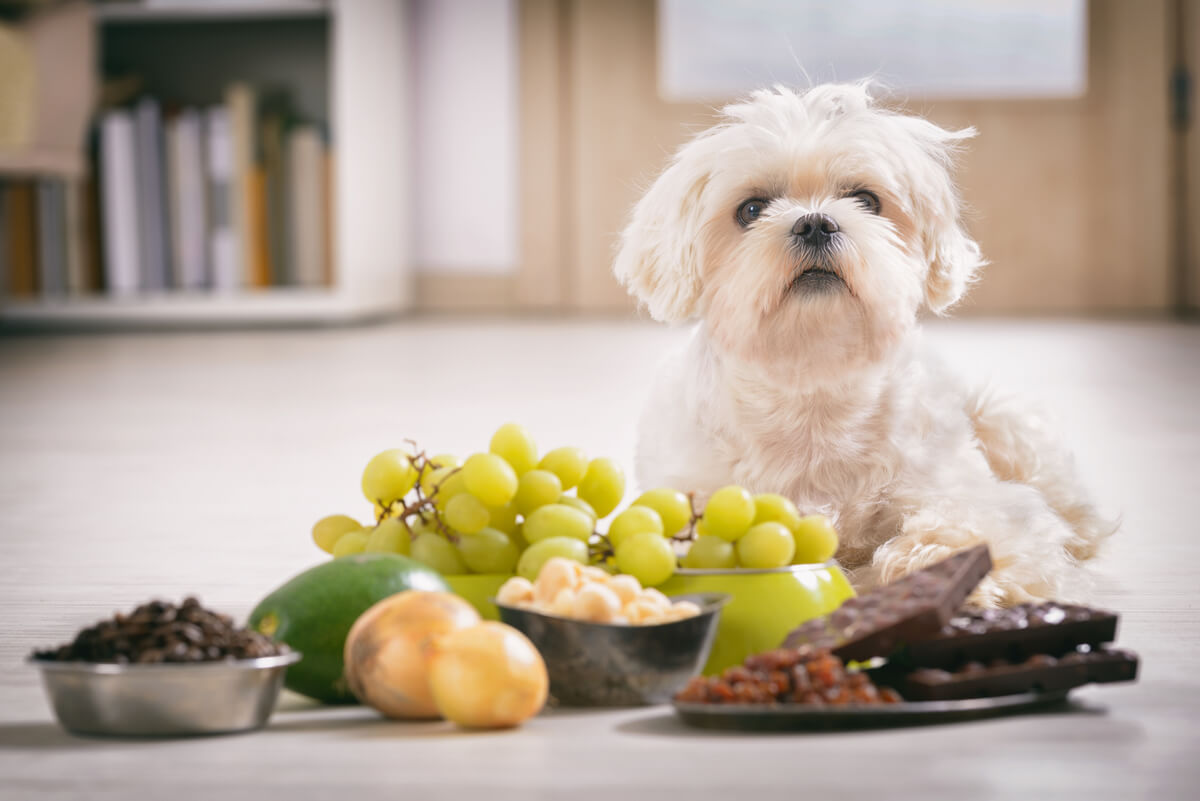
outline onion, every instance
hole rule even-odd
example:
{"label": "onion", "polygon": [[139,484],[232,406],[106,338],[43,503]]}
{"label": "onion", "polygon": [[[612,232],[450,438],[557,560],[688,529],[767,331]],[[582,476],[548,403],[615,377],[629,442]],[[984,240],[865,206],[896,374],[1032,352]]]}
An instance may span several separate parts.
{"label": "onion", "polygon": [[517,630],[502,623],[486,622],[446,634],[434,644],[429,665],[430,682],[437,707],[446,718],[462,726],[472,728],[500,728],[514,726],[537,714],[545,703],[548,692],[548,676],[543,659],[531,642]]}
{"label": "onion", "polygon": [[388,717],[404,719],[427,719],[440,717],[430,688],[428,662],[433,642],[447,633],[473,626],[480,622],[480,616],[470,604],[456,595],[442,592],[407,591],[388,597],[371,607],[358,618],[348,634],[344,653],[345,675],[348,685],[358,699]]}

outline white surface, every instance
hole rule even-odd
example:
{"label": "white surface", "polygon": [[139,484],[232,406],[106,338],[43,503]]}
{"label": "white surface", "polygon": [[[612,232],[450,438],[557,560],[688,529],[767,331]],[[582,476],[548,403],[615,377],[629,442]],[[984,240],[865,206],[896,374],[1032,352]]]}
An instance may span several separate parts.
{"label": "white surface", "polygon": [[774,83],[803,86],[828,81],[849,81],[872,77],[903,94],[924,97],[982,98],[1080,97],[1086,89],[1086,8],[1083,0],[913,0],[900,3],[891,0],[661,0],[659,4],[660,93],[671,101],[725,100]]}
{"label": "white surface", "polygon": [[1124,513],[1124,525],[1100,565],[1095,602],[1122,612],[1119,641],[1144,659],[1138,684],[1077,690],[1073,710],[965,724],[853,733],[792,735],[719,735],[683,729],[664,708],[547,714],[512,732],[463,733],[448,725],[383,722],[366,709],[314,709],[289,695],[267,730],[249,735],[178,741],[109,741],[71,737],[54,726],[34,672],[20,663],[31,648],[61,642],[87,623],[150,598],[196,592],[209,605],[243,616],[267,590],[323,558],[307,538],[313,519],[336,510],[365,516],[358,473],[369,456],[410,436],[432,449],[464,454],[483,447],[500,421],[522,420],[545,448],[570,442],[630,465],[636,415],[659,354],[681,334],[660,327],[626,323],[417,323],[317,331],[0,339],[0,797],[16,799],[442,799],[790,799],[1155,799],[1191,798],[1200,775],[1200,626],[1197,622],[1195,500],[1200,494],[1200,430],[1195,411],[1200,388],[1200,327],[1133,323],[965,322],[936,324],[930,338],[957,368],[1042,400],[1057,416],[1105,510]]}
{"label": "white surface", "polygon": [[411,118],[415,132],[413,202],[415,262],[423,272],[507,273],[515,269],[518,258],[518,100],[516,0],[417,0],[412,4],[415,51],[415,93]]}

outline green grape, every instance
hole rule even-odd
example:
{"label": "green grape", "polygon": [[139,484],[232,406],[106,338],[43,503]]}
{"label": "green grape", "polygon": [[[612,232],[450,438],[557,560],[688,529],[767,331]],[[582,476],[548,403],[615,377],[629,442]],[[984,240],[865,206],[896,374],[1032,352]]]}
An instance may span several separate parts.
{"label": "green grape", "polygon": [[419,485],[423,493],[427,496],[432,495],[435,489],[441,485],[450,474],[454,472],[454,467],[447,466],[427,469],[423,472],[419,480]]}
{"label": "green grape", "polygon": [[597,516],[593,507],[585,501],[579,498],[564,493],[557,501],[557,503],[575,508],[589,516],[594,525],[597,520]]}
{"label": "green grape", "polygon": [[478,453],[470,456],[460,470],[466,489],[487,506],[504,506],[514,499],[518,485],[518,475],[505,459],[493,453]]}
{"label": "green grape", "polygon": [[506,423],[497,430],[490,441],[489,451],[501,457],[511,466],[518,476],[522,475],[535,467],[538,461],[536,444],[528,431],[523,427],[514,423]]}
{"label": "green grape", "polygon": [[798,526],[793,535],[795,544],[794,564],[825,563],[836,554],[839,542],[837,531],[827,517],[817,514],[801,518]]}
{"label": "green grape", "polygon": [[454,468],[460,466],[460,460],[452,454],[439,454],[432,457],[428,460],[432,467],[437,468]]}
{"label": "green grape", "polygon": [[462,493],[451,498],[446,504],[444,514],[445,522],[453,529],[464,534],[472,534],[485,528],[490,521],[489,509],[470,493]]}
{"label": "green grape", "polygon": [[380,522],[369,534],[363,552],[377,552],[396,553],[407,556],[410,552],[411,539],[407,526],[396,518],[390,518]]}
{"label": "green grape", "polygon": [[417,479],[417,472],[408,453],[402,449],[390,449],[382,452],[373,457],[365,467],[362,477],[362,490],[367,500],[387,505],[401,499],[413,488]]}
{"label": "green grape", "polygon": [[546,453],[538,464],[538,469],[546,470],[555,474],[559,477],[564,490],[574,488],[582,479],[589,464],[585,452],[580,448],[568,446],[554,449]]}
{"label": "green grape", "polygon": [[468,573],[467,568],[454,545],[438,534],[427,532],[417,536],[411,543],[411,557],[444,575],[456,575]]}
{"label": "green grape", "polygon": [[634,576],[644,587],[651,587],[662,583],[674,574],[676,567],[676,557],[669,541],[660,535],[652,532],[642,532],[631,536],[615,548],[616,565],[620,572]]}
{"label": "green grape", "polygon": [[795,542],[790,531],[784,524],[774,521],[756,524],[744,535],[737,540],[735,545],[738,563],[741,567],[758,569],[783,567],[791,563],[795,550]]}
{"label": "green grape", "polygon": [[360,531],[364,528],[359,522],[348,516],[339,514],[325,517],[317,521],[312,528],[312,537],[319,548],[328,553],[332,553],[336,543],[343,534],[353,531]]}
{"label": "green grape", "polygon": [[662,536],[664,532],[663,520],[654,509],[638,505],[632,505],[620,513],[611,521],[608,531],[608,538],[613,547],[619,547],[620,543],[634,534],[649,532]]}
{"label": "green grape", "polygon": [[504,506],[489,508],[489,527],[510,535],[516,531],[518,525],[517,520],[518,513],[515,502]]}
{"label": "green grape", "polygon": [[338,539],[331,552],[334,558],[350,555],[362,553],[366,546],[368,539],[368,535],[363,531],[352,531],[344,534]]}
{"label": "green grape", "polygon": [[530,545],[524,535],[523,523],[517,523],[512,532],[507,532],[510,538],[517,547],[519,551],[523,551]]}
{"label": "green grape", "polygon": [[620,502],[624,494],[625,482],[623,471],[615,461],[607,458],[596,458],[589,463],[583,478],[579,484],[577,492],[578,496],[592,506],[599,518],[605,517],[613,511]]}
{"label": "green grape", "polygon": [[677,533],[690,523],[692,516],[691,502],[686,494],[670,488],[656,488],[645,492],[634,501],[635,505],[648,507],[656,511],[661,517],[665,534],[672,535]]}
{"label": "green grape", "polygon": [[468,492],[461,468],[457,469],[451,468],[446,468],[447,472],[435,487],[434,503],[437,508],[443,511],[450,500],[459,495]]}
{"label": "green grape", "polygon": [[697,569],[731,569],[737,567],[737,561],[734,544],[717,537],[709,535],[698,537],[692,544],[690,548],[681,561],[683,567]]}
{"label": "green grape", "polygon": [[527,516],[539,507],[555,503],[562,494],[562,483],[556,474],[545,470],[535,469],[525,473],[520,477],[515,501],[517,509],[522,515]]}
{"label": "green grape", "polygon": [[575,508],[560,504],[550,504],[537,509],[525,518],[521,530],[526,541],[532,543],[552,537],[568,537],[587,542],[593,532],[593,522],[586,514]]}
{"label": "green grape", "polygon": [[521,554],[516,567],[516,573],[530,581],[535,581],[545,562],[556,556],[566,558],[586,566],[588,559],[588,549],[585,542],[576,538],[556,536],[534,542]]}
{"label": "green grape", "polygon": [[431,519],[427,520],[419,515],[412,515],[404,523],[410,534],[410,540],[424,533],[438,533],[439,529],[435,521]]}
{"label": "green grape", "polygon": [[791,532],[795,532],[800,523],[801,517],[794,503],[782,495],[770,493],[754,495],[755,511],[754,524],[773,521],[783,523]]}
{"label": "green grape", "polygon": [[464,534],[459,540],[458,551],[463,561],[473,573],[504,574],[512,573],[521,554],[516,546],[503,532],[490,528],[484,528],[475,534]]}
{"label": "green grape", "polygon": [[754,519],[756,508],[753,499],[745,489],[731,485],[718,490],[709,498],[702,516],[706,533],[718,536],[730,542],[735,541],[748,531]]}

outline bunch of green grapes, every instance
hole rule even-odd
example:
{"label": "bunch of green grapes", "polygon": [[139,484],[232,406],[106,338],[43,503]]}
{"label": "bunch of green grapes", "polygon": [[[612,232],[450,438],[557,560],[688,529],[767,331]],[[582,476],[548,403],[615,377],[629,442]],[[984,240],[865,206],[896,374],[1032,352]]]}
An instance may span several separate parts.
{"label": "bunch of green grapes", "polygon": [[727,486],[712,494],[700,516],[694,513],[690,497],[669,487],[647,491],[613,519],[607,535],[612,561],[620,572],[634,575],[646,586],[657,586],[672,576],[678,567],[698,569],[772,569],[794,564],[825,562],[835,556],[839,539],[829,519],[821,515],[802,516],[792,502],[781,495],[769,493],[753,495],[740,486]]}
{"label": "bunch of green grapes", "polygon": [[588,457],[579,447],[559,447],[540,455],[530,432],[511,422],[496,430],[486,452],[475,453],[460,461],[449,453],[428,457],[414,448],[384,450],[369,461],[362,475],[362,491],[375,508],[375,524],[367,527],[347,515],[331,515],[316,522],[312,533],[317,545],[335,557],[365,552],[387,552],[408,555],[445,575],[515,573],[533,581],[547,560],[556,556],[634,576],[643,586],[654,587],[668,580],[679,567],[704,569],[771,568],[829,560],[837,550],[837,535],[827,518],[819,515],[801,516],[793,502],[777,494],[752,495],[742,487],[726,486],[711,495],[701,515],[693,509],[692,497],[674,488],[649,489],[612,519],[605,533],[596,524],[617,509],[625,493],[625,475],[613,459]]}
{"label": "bunch of green grapes", "polygon": [[532,579],[547,560],[556,555],[586,564],[593,558],[589,546],[597,539],[596,522],[613,512],[625,493],[624,472],[611,458],[588,458],[580,447],[559,447],[540,455],[528,430],[511,422],[500,427],[492,437],[488,451],[472,454],[462,461],[448,454],[427,457],[414,449],[392,449],[376,455],[367,463],[362,480],[363,495],[375,505],[376,524],[371,528],[346,515],[333,515],[317,521],[312,532],[317,545],[335,557],[364,552],[382,551],[408,555],[448,576],[469,573],[509,574],[515,572]]}

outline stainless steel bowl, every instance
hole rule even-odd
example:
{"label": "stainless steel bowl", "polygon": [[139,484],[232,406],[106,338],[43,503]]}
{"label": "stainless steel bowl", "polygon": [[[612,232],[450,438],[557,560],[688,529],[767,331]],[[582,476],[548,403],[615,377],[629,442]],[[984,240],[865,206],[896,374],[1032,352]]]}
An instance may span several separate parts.
{"label": "stainless steel bowl", "polygon": [[730,596],[714,593],[675,595],[671,600],[689,600],[700,606],[702,613],[691,618],[657,625],[620,625],[595,623],[559,617],[497,603],[501,620],[523,632],[538,649],[546,663],[552,696],[563,706],[630,706],[668,702],[705,664],[714,640],[721,608]]}
{"label": "stainless steel bowl", "polygon": [[97,735],[138,736],[180,736],[227,733],[257,729],[265,724],[275,707],[287,667],[302,657],[297,651],[281,655],[254,659],[194,663],[128,664],[61,662],[32,658],[28,662],[41,670],[43,683],[60,724],[72,732]]}

